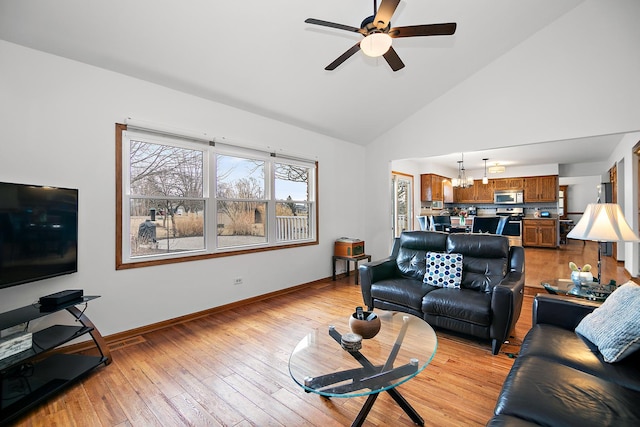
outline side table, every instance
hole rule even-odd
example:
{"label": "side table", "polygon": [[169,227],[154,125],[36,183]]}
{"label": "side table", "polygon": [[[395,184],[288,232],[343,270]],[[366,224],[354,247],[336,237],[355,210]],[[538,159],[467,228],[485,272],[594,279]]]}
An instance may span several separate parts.
{"label": "side table", "polygon": [[371,255],[361,254],[362,255],[350,256],[344,256],[334,255],[332,260],[333,264],[333,268],[332,279],[334,282],[336,279],[336,260],[340,259],[341,260],[345,260],[346,268],[346,276],[349,276],[350,272],[350,263],[352,260],[355,264],[356,277],[355,278],[355,283],[357,286],[359,282],[358,267],[358,262],[366,259],[369,263],[371,260]]}
{"label": "side table", "polygon": [[549,294],[555,294],[573,296],[594,301],[602,302],[615,290],[616,286],[608,285],[599,286],[596,282],[590,286],[586,285],[585,286],[575,285],[570,279],[555,279],[553,280],[543,281],[541,284]]}

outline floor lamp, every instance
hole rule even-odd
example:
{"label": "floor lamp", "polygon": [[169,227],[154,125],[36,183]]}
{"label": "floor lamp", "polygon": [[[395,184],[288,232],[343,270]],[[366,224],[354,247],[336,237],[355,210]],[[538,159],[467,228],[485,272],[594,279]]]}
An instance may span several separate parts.
{"label": "floor lamp", "polygon": [[567,238],[582,240],[589,240],[598,242],[598,284],[602,285],[601,278],[601,247],[600,243],[609,242],[638,242],[640,240],[636,234],[627,223],[619,205],[614,203],[596,203],[588,205],[583,215],[574,228],[567,234]]}

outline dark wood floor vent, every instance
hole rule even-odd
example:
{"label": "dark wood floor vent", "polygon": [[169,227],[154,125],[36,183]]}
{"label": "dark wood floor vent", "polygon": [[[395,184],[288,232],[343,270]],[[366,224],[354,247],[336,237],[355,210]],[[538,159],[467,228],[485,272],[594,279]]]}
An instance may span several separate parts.
{"label": "dark wood floor vent", "polygon": [[146,340],[141,336],[137,336],[135,337],[130,338],[123,340],[114,342],[109,344],[109,347],[111,351],[118,350],[127,347],[135,345],[146,342]]}

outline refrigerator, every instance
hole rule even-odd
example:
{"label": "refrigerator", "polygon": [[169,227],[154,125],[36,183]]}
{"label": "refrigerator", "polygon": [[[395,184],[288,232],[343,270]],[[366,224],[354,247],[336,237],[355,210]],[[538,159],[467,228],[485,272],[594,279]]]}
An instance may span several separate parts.
{"label": "refrigerator", "polygon": [[598,188],[598,203],[612,203],[612,184],[610,183],[601,183]]}
{"label": "refrigerator", "polygon": [[[612,183],[601,183],[598,188],[598,203],[612,203]],[[600,249],[603,256],[613,256],[613,243],[609,242],[604,242],[599,244],[601,245]]]}

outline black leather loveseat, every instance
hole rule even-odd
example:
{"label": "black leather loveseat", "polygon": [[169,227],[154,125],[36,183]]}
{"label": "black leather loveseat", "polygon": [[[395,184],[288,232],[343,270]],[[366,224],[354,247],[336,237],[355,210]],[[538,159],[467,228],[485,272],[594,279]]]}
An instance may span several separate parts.
{"label": "black leather loveseat", "polygon": [[[596,303],[569,297],[540,294],[535,298],[533,308],[533,326],[524,339],[520,353],[504,383],[495,408],[495,416],[487,423],[489,427],[508,426],[616,426],[640,426],[640,351],[636,351],[619,361],[607,363],[595,345],[575,332],[576,327],[586,315],[594,310]],[[619,309],[611,320],[619,321]],[[638,338],[637,317],[634,337]]]}
{"label": "black leather loveseat", "polygon": [[[509,247],[507,237],[487,234],[459,233],[450,234],[434,231],[409,231],[403,233],[395,241],[391,256],[385,259],[364,264],[359,267],[360,281],[364,302],[371,309],[376,308],[406,312],[421,317],[431,325],[492,341],[492,353],[497,354],[502,344],[509,336],[519,317],[523,300],[524,280],[524,249],[519,246]],[[439,287],[423,282],[427,268],[426,257],[428,253],[462,254],[462,274],[460,288]]]}

